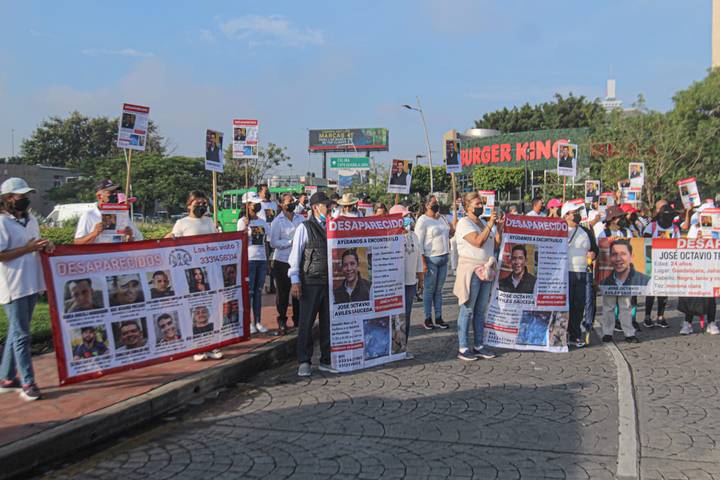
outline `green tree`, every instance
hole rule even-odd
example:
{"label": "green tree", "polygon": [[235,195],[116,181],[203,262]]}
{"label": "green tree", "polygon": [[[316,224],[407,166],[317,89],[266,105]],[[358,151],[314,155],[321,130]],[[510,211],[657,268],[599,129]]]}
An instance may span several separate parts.
{"label": "green tree", "polygon": [[247,169],[247,185],[252,186],[265,181],[268,174],[276,168],[281,167],[288,170],[293,167],[290,156],[287,154],[286,147],[281,147],[270,141],[266,146],[258,148],[258,157],[255,159],[232,159],[232,143],[228,143],[224,151],[225,165],[225,173],[218,176],[219,189],[222,190],[244,188],[246,184],[245,178]]}
{"label": "green tree", "polygon": [[[430,168],[423,165],[414,165],[412,170],[411,193],[416,193],[422,197],[427,196],[430,192]],[[433,167],[433,180],[435,192],[444,192],[451,196],[452,194],[452,188],[451,175],[447,173],[445,166]],[[387,177],[386,182],[387,185]]]}
{"label": "green tree", "polygon": [[495,129],[505,133],[535,130],[588,127],[593,125],[597,119],[605,115],[604,109],[598,100],[590,101],[583,96],[576,97],[572,93],[566,98],[556,93],[554,102],[547,102],[532,106],[527,103],[520,107],[506,108],[492,112],[485,113],[481,119],[475,121],[475,128],[482,128]]}
{"label": "green tree", "polygon": [[477,167],[473,172],[473,185],[476,190],[494,190],[498,192],[506,192],[514,190],[523,185],[525,177],[525,172],[523,168],[486,167]]}
{"label": "green tree", "polygon": [[[98,159],[119,155],[121,150],[116,147],[118,124],[118,120],[102,116],[91,118],[74,111],[66,118],[55,116],[44,121],[21,145],[22,163],[33,165],[37,164],[75,169],[85,172],[93,169]],[[164,155],[166,149],[164,139],[158,134],[156,125],[151,121],[148,127],[148,137],[146,143],[146,153]]]}

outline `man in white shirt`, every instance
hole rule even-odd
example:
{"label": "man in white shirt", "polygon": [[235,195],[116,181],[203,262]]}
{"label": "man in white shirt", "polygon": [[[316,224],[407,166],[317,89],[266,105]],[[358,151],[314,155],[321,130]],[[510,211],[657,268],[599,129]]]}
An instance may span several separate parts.
{"label": "man in white shirt", "polygon": [[[102,243],[103,226],[102,215],[99,209],[98,205],[103,204],[118,204],[117,192],[120,187],[109,179],[105,179],[98,184],[96,191],[96,196],[98,203],[92,208],[81,215],[76,228],[74,243],[80,245],[98,243]],[[142,234],[133,223],[131,218],[127,220],[129,224],[126,228],[123,235],[125,241],[136,241],[143,240]]]}
{"label": "man in white shirt", "polygon": [[581,325],[586,305],[588,275],[587,270],[588,261],[594,259],[594,253],[591,249],[592,243],[589,236],[580,225],[581,216],[579,212],[581,205],[576,203],[567,202],[562,206],[561,216],[568,224],[568,250],[569,284],[568,288],[569,296],[569,323],[568,327],[569,343],[573,343],[578,348],[584,347],[585,343],[581,331]]}
{"label": "man in white shirt", "polygon": [[532,201],[532,209],[526,213],[526,216],[546,216],[543,212],[544,203],[542,197],[535,197]]}
{"label": "man in white shirt", "polygon": [[341,198],[337,202],[341,209],[338,216],[355,217],[360,217],[357,207],[359,200],[358,198],[354,197],[352,193],[344,193]]}
{"label": "man in white shirt", "polygon": [[[280,208],[281,212],[273,221],[270,228],[270,245],[274,250],[272,265],[272,271],[277,283],[276,306],[278,313],[279,334],[284,335],[287,331],[287,311],[290,300],[290,292],[291,284],[288,275],[289,265],[288,261],[292,247],[292,243],[296,228],[305,220],[302,216],[295,213],[296,205],[291,194],[286,193],[281,196]],[[299,316],[299,300],[292,296],[293,320],[293,326],[297,328]]]}

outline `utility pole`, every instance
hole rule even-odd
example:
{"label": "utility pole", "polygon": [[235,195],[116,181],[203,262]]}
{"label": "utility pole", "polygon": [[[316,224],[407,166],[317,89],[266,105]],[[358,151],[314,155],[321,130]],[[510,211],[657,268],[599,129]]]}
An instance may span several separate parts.
{"label": "utility pole", "polygon": [[15,128],[11,129],[11,136],[12,156],[14,159],[15,155],[14,138],[14,136]]}

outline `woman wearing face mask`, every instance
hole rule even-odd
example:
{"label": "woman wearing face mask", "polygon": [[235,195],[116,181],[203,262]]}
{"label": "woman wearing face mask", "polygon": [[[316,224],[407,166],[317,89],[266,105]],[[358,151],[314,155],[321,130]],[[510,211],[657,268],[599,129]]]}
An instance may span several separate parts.
{"label": "woman wearing face mask", "polygon": [[[425,319],[424,327],[429,330],[433,330],[436,326],[442,329],[450,328],[442,319],[442,290],[446,279],[449,256],[449,240],[453,233],[452,228],[443,215],[439,214],[439,205],[436,197],[431,195],[425,202],[425,213],[418,219],[414,230],[418,238],[421,252],[427,269],[424,281],[424,290],[423,299]],[[435,324],[432,318],[433,306],[435,315]]]}
{"label": "woman wearing face mask", "polygon": [[217,233],[217,230],[211,217],[207,216],[209,202],[206,194],[202,191],[194,190],[188,195],[186,203],[188,216],[180,219],[176,221],[171,232],[167,237],[175,238],[196,235]]}
{"label": "woman wearing face mask", "polygon": [[[213,221],[209,216],[207,216],[209,200],[205,192],[197,190],[193,190],[189,194],[186,201],[188,216],[180,219],[176,221],[171,232],[165,238],[177,238],[198,235],[218,233]],[[213,351],[196,354],[192,357],[196,361],[201,361],[209,359],[222,359],[224,354],[218,349],[211,350]],[[203,278],[204,276],[201,269],[196,269],[200,276],[199,282],[194,271],[193,278],[194,284],[189,290],[202,291],[207,282]],[[198,286],[203,284],[203,288]]]}
{"label": "woman wearing face mask", "polygon": [[626,213],[618,206],[614,205],[606,208],[606,215],[602,230],[597,234],[597,239],[616,237],[619,238],[629,238],[633,237],[633,232],[629,227],[629,223],[626,217]]}
{"label": "woman wearing face mask", "polygon": [[[410,211],[403,205],[398,204],[391,207],[389,214],[402,214],[405,231],[404,266],[405,264],[405,345],[407,346],[413,302],[417,291],[422,292],[424,279],[424,267],[420,250],[419,241],[416,234],[412,231],[414,220]],[[410,359],[414,356],[407,350],[407,354],[406,358]]]}
{"label": "woman wearing face mask", "polygon": [[269,330],[261,323],[262,293],[267,271],[267,255],[266,242],[270,229],[266,221],[259,216],[262,200],[254,191],[244,194],[243,199],[246,206],[246,215],[240,218],[237,225],[237,231],[248,231],[249,285],[251,307],[252,305],[253,317],[250,327],[250,334],[265,333]]}
{"label": "woman wearing face mask", "polygon": [[[463,198],[466,216],[458,221],[455,237],[458,251],[458,267],[453,292],[458,298],[459,307],[458,318],[458,360],[473,361],[479,358],[491,359],[495,357],[494,353],[484,348],[483,342],[484,322],[494,280],[486,276],[482,278],[476,271],[480,268],[488,272],[495,260],[494,251],[500,244],[504,219],[498,219],[494,210],[487,222],[481,218],[484,209],[479,192],[468,192]],[[471,349],[468,338],[471,324],[473,329],[474,335]]]}
{"label": "woman wearing face mask", "polygon": [[35,190],[29,187],[25,181],[19,178],[9,178],[0,185],[0,302],[5,310],[9,326],[0,367],[0,393],[18,391],[22,400],[31,401],[41,398],[41,393],[36,384],[31,360],[30,341],[30,324],[34,308],[39,293],[45,289],[38,251],[52,252],[53,248],[52,242],[41,238],[37,220],[28,211],[30,201],[27,195]]}
{"label": "woman wearing face mask", "polygon": [[[666,200],[659,200],[656,204],[656,213],[652,222],[644,229],[643,236],[647,238],[680,238],[680,228],[672,222],[676,216]],[[645,297],[645,314],[644,323],[645,327],[650,328],[657,326],[663,328],[667,328],[670,326],[664,318],[664,313],[668,297],[657,297],[657,322],[652,321],[652,310],[656,297],[650,296]]]}

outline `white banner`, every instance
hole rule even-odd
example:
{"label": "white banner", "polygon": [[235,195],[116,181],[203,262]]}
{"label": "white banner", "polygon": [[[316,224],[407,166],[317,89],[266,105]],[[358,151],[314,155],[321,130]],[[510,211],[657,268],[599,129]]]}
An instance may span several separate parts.
{"label": "white banner", "polygon": [[379,217],[358,218],[344,217],[328,220],[328,269],[331,294],[330,301],[330,325],[332,366],[338,370],[344,372],[370,367],[405,358],[406,342],[404,307],[404,260],[400,252],[404,251],[404,231],[402,217],[398,214]]}
{"label": "white banner", "polygon": [[563,219],[507,215],[500,252],[500,269],[494,287],[485,322],[484,338],[486,345],[521,350],[536,350],[556,352],[567,352],[568,296],[567,224]]}
{"label": "white banner", "polygon": [[195,236],[172,240],[148,241],[106,245],[60,245],[52,255],[42,255],[53,327],[55,347],[61,384],[72,383],[114,372],[167,361],[248,339],[249,318],[247,282],[240,282],[247,274],[247,249],[243,232]]}
{"label": "white banner", "polygon": [[683,239],[652,239],[652,294],[658,296],[683,297],[720,297],[720,239],[712,239],[708,238],[694,239],[681,238]]}

